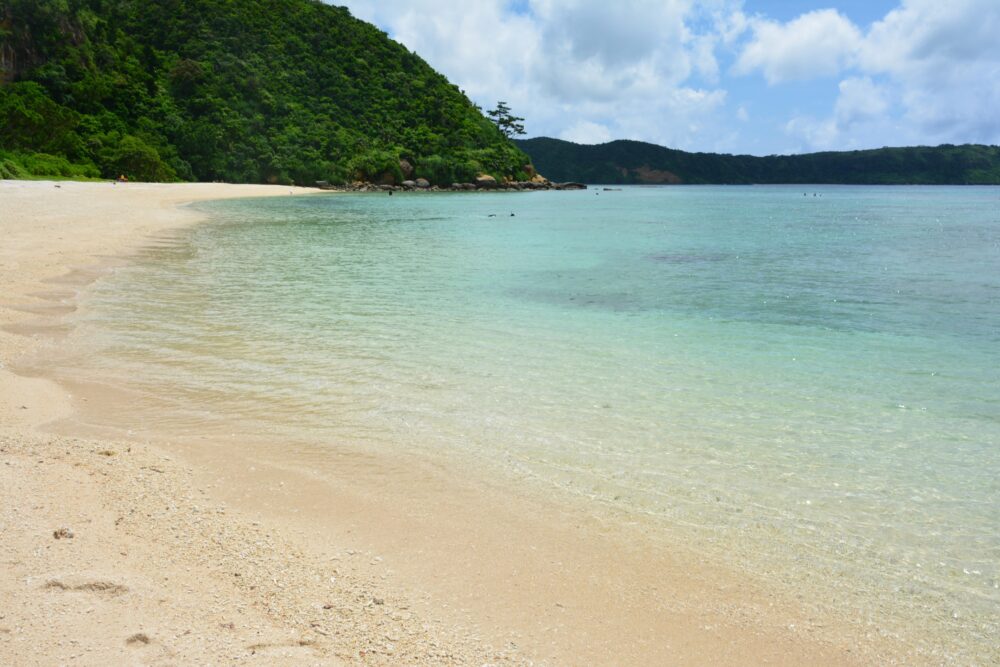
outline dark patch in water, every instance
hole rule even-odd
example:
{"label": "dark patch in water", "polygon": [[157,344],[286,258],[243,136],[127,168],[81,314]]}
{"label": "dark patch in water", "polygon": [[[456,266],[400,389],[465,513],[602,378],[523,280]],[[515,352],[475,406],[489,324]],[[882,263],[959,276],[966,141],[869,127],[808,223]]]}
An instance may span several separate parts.
{"label": "dark patch in water", "polygon": [[670,264],[690,264],[716,262],[724,261],[729,256],[721,253],[663,253],[647,256],[651,261]]}
{"label": "dark patch in water", "polygon": [[554,305],[601,309],[616,312],[640,312],[646,309],[635,294],[624,292],[595,293],[591,292],[574,292],[568,293],[555,290],[533,289],[511,289],[507,293],[517,298]]}

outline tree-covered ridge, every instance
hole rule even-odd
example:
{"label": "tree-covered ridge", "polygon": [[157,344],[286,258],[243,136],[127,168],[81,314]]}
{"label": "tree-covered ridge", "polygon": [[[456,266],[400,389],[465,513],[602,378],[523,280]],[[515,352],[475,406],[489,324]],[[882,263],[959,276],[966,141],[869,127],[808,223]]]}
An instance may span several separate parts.
{"label": "tree-covered ridge", "polygon": [[637,141],[616,141],[599,145],[580,145],[550,137],[515,141],[530,156],[537,169],[553,180],[608,184],[674,183],[701,184],[795,184],[818,183],[843,184],[1000,184],[1000,147],[979,145],[897,148],[760,157],[753,156],[686,152]]}
{"label": "tree-covered ridge", "polygon": [[64,169],[66,175],[118,176],[152,180],[212,180],[311,184],[317,180],[340,182],[357,178],[380,181],[401,180],[400,159],[433,183],[473,180],[477,173],[524,178],[527,159],[460,91],[418,57],[373,26],[350,16],[348,10],[309,0],[0,0],[0,173]]}

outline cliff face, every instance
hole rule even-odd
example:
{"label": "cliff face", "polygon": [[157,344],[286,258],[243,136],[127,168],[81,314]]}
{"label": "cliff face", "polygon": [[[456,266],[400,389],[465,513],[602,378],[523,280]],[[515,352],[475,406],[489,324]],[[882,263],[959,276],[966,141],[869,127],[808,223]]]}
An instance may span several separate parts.
{"label": "cliff face", "polygon": [[44,152],[113,176],[126,166],[139,178],[291,183],[386,178],[401,180],[400,160],[413,165],[414,175],[438,184],[473,180],[478,173],[525,179],[527,159],[460,91],[418,57],[374,27],[352,17],[346,9],[310,0],[0,0],[0,150],[25,154]]}
{"label": "cliff face", "polygon": [[12,33],[12,18],[8,13],[0,14],[0,85],[8,82],[14,78],[15,74],[15,53],[13,47],[7,41]]}
{"label": "cliff face", "polygon": [[85,38],[83,26],[74,20],[75,13],[65,7],[65,11],[49,2],[42,0],[31,2],[24,0],[0,0],[0,83],[9,83],[20,77],[27,71],[44,64],[51,54],[53,42],[59,42],[78,47]]}

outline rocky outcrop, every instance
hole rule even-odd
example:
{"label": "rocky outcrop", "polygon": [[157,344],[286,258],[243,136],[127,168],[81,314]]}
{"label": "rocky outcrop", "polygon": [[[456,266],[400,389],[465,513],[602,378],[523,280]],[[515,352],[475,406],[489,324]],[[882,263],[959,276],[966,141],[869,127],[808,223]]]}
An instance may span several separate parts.
{"label": "rocky outcrop", "polygon": [[375,182],[380,185],[394,185],[396,182],[396,175],[390,171],[386,171],[381,174],[376,178]]}
{"label": "rocky outcrop", "polygon": [[494,189],[498,187],[498,181],[493,176],[486,174],[481,174],[475,178],[475,184],[478,189]]}
{"label": "rocky outcrop", "polygon": [[554,183],[543,178],[529,181],[498,181],[491,176],[481,177],[474,183],[463,183],[455,182],[447,186],[432,185],[424,179],[409,180],[397,185],[373,183],[358,181],[343,186],[331,185],[323,180],[315,183],[317,188],[325,190],[353,192],[392,192],[401,191],[424,192],[510,192],[544,190],[587,190],[587,185],[580,183]]}

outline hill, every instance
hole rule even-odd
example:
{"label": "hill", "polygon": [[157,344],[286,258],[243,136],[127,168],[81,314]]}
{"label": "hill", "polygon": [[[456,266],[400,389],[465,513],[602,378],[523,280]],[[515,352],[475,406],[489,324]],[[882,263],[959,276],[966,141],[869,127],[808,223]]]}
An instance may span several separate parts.
{"label": "hill", "polygon": [[516,142],[531,158],[536,168],[553,180],[608,184],[652,184],[675,183],[698,184],[794,184],[817,183],[844,184],[1000,184],[1000,147],[977,145],[897,148],[760,157],[756,156],[685,152],[642,142],[621,140],[598,145],[581,145],[552,138],[535,138]]}
{"label": "hill", "polygon": [[0,0],[0,178],[29,174],[112,177],[125,172],[131,179],[220,181],[311,184],[317,180],[340,182],[357,178],[383,182],[402,180],[401,159],[434,184],[472,180],[478,172],[524,178],[527,159],[459,90],[417,56],[373,26],[352,17],[347,9],[305,0]]}

